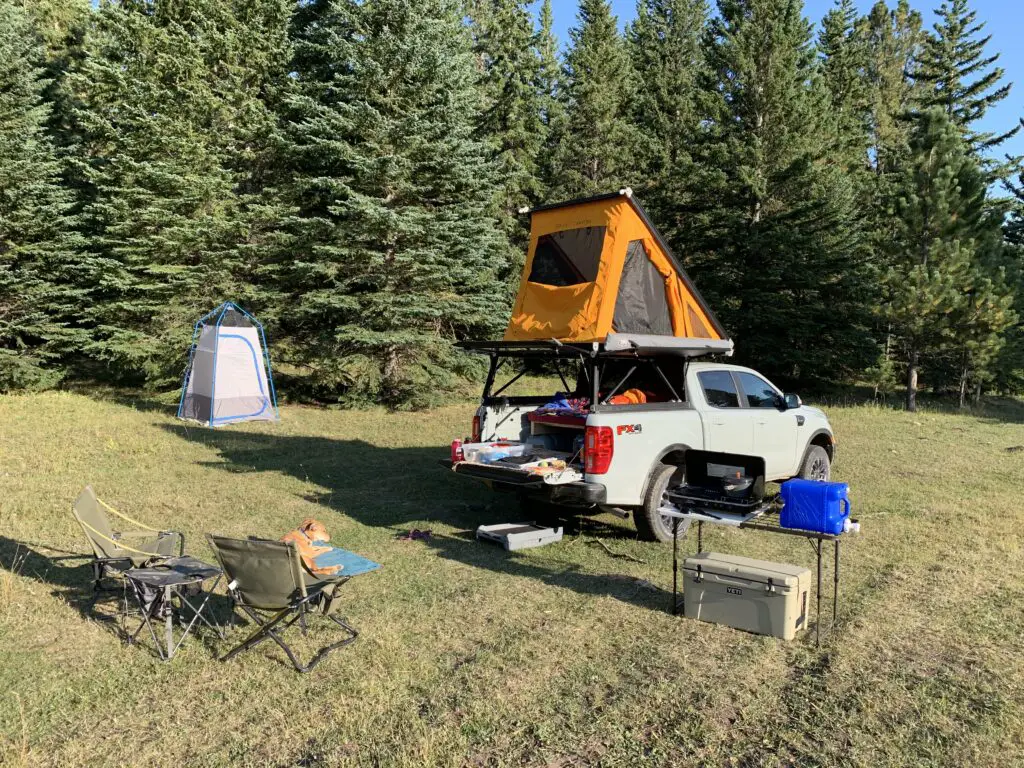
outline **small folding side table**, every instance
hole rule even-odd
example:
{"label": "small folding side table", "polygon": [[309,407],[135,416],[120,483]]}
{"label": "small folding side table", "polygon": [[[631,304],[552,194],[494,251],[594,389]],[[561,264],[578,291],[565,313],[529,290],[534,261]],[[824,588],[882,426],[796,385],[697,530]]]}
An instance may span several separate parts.
{"label": "small folding side table", "polygon": [[[144,626],[148,629],[161,661],[170,661],[176,654],[187,636],[199,622],[214,630],[223,641],[223,630],[208,609],[209,602],[222,577],[222,571],[217,567],[188,556],[168,559],[146,567],[129,569],[123,573],[127,591],[129,587],[138,604],[142,620],[130,635],[125,631],[129,643],[134,642]],[[156,627],[162,619],[164,626],[164,642],[159,641]],[[179,638],[175,639],[175,618],[180,626]],[[203,587],[212,581],[208,588]],[[127,610],[127,593],[125,599]]]}

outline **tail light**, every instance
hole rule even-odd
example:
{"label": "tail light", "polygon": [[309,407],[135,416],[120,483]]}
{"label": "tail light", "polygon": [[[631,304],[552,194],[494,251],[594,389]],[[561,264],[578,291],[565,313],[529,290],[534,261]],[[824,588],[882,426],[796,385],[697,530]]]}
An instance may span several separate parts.
{"label": "tail light", "polygon": [[588,426],[585,432],[585,449],[584,453],[585,469],[586,474],[603,474],[608,471],[614,452],[614,438],[612,428],[601,426],[594,427]]}
{"label": "tail light", "polygon": [[481,419],[479,413],[472,418],[472,442],[478,443],[481,442]]}

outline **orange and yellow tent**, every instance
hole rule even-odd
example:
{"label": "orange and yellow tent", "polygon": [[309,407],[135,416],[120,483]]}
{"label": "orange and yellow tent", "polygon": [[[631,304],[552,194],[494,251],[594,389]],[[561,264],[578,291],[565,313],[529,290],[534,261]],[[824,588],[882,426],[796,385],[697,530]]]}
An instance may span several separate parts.
{"label": "orange and yellow tent", "polygon": [[564,342],[604,342],[610,334],[632,334],[725,341],[727,335],[628,188],[612,194],[538,207],[531,211],[531,232],[527,256],[511,319],[504,341],[557,340]]}

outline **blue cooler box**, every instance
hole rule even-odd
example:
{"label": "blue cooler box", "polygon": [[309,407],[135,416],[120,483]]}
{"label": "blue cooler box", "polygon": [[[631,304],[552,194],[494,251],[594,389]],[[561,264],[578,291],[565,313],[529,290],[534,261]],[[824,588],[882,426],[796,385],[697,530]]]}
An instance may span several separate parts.
{"label": "blue cooler box", "polygon": [[846,483],[799,479],[792,479],[781,484],[781,496],[784,504],[780,514],[780,525],[784,527],[837,535],[843,532],[845,520],[849,517],[851,509],[848,494],[849,489]]}

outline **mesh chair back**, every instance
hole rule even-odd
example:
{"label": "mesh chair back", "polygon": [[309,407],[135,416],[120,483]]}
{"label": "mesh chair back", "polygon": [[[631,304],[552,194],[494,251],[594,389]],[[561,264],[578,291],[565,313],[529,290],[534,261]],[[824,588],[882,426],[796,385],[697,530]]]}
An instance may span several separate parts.
{"label": "mesh chair back", "polygon": [[86,486],[75,501],[73,507],[73,513],[93,547],[95,556],[99,558],[113,558],[123,554],[117,546],[109,540],[114,540],[114,534],[94,492],[91,486]]}
{"label": "mesh chair back", "polygon": [[290,606],[297,598],[307,596],[297,549],[292,543],[257,539],[234,539],[210,534],[207,538],[229,582],[235,582],[235,593],[243,603],[249,607],[266,610],[282,610]]}

